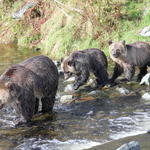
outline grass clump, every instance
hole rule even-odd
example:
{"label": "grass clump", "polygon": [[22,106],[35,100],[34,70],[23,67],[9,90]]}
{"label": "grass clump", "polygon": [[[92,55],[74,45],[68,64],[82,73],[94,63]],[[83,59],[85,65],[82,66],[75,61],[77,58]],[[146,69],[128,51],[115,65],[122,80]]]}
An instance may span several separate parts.
{"label": "grass clump", "polygon": [[40,47],[43,49],[42,53],[55,58],[60,58],[65,56],[74,51],[81,49],[93,48],[97,48],[102,49],[108,56],[108,46],[107,41],[111,39],[114,41],[125,40],[129,43],[137,41],[143,41],[150,42],[150,39],[147,37],[143,37],[139,35],[140,30],[146,26],[148,26],[150,21],[150,0],[101,0],[101,2],[98,0],[89,0],[85,1],[71,0],[63,0],[51,1],[45,0],[41,1],[38,5],[33,8],[29,9],[27,13],[25,13],[24,17],[19,20],[13,20],[11,16],[13,11],[14,13],[21,8],[26,2],[20,1],[14,1],[6,0],[0,8],[0,22],[1,26],[0,30],[1,42],[6,41],[14,42],[22,46],[22,45],[30,47]]}

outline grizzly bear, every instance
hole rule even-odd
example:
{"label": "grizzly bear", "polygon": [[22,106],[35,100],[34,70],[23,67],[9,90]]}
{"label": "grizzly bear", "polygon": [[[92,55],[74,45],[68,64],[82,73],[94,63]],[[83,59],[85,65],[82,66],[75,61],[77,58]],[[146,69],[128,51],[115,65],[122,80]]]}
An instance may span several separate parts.
{"label": "grizzly bear", "polygon": [[150,46],[148,43],[142,42],[137,42],[130,44],[126,44],[125,41],[114,42],[110,41],[109,42],[109,50],[110,56],[115,63],[114,71],[111,79],[110,80],[111,83],[113,83],[117,77],[119,77],[124,71],[125,75],[125,80],[127,81],[131,80],[135,72],[135,67],[138,67],[140,71],[137,79],[139,82],[142,78],[147,72],[147,66],[150,66]]}
{"label": "grizzly bear", "polygon": [[90,48],[92,49],[87,49],[74,52],[64,59],[61,64],[61,67],[64,72],[64,78],[67,79],[73,74],[75,75],[76,79],[76,80],[73,87],[74,89],[75,90],[76,90],[85,83],[86,83],[89,77],[91,71],[96,77],[96,80],[98,85],[101,87],[102,87],[106,84],[108,80],[107,67],[107,59],[104,53],[100,50],[95,48]]}
{"label": "grizzly bear", "polygon": [[52,61],[52,60],[45,56],[41,55],[39,56],[35,56],[15,65],[13,65],[6,70],[0,77],[0,108],[2,108],[5,104],[9,103],[13,103],[15,108],[18,115],[18,120],[15,122],[18,124],[26,122],[29,122],[34,114],[37,113],[39,105],[39,100],[41,100],[42,106],[42,112],[50,112],[52,111],[55,100],[55,96],[57,91],[58,83],[58,71],[55,65]]}

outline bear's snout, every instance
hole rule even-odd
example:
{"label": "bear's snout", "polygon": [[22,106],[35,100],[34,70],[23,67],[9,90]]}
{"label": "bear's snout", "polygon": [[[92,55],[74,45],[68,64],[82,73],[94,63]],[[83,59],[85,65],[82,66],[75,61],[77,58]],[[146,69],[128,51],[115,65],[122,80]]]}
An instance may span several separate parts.
{"label": "bear's snout", "polygon": [[112,53],[112,54],[114,58],[118,58],[120,56],[120,52],[116,52]]}

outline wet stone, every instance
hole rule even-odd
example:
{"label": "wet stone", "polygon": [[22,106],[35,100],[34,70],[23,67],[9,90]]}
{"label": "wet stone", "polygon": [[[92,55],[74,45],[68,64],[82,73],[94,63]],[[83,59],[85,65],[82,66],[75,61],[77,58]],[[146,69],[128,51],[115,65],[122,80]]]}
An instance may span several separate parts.
{"label": "wet stone", "polygon": [[140,142],[134,141],[132,141],[128,143],[123,145],[120,147],[115,150],[141,150],[139,143]]}
{"label": "wet stone", "polygon": [[94,112],[92,110],[88,112],[87,115],[93,115]]}
{"label": "wet stone", "polygon": [[73,101],[73,96],[71,95],[63,95],[60,99],[60,103],[69,103]]}
{"label": "wet stone", "polygon": [[150,100],[150,93],[146,93],[142,95],[142,99],[146,100]]}
{"label": "wet stone", "polygon": [[142,79],[140,83],[140,85],[141,85],[145,84],[149,86],[150,84],[150,73],[149,73],[145,75]]}
{"label": "wet stone", "polygon": [[129,90],[123,87],[117,87],[116,90],[122,95],[127,95],[131,92]]}
{"label": "wet stone", "polygon": [[64,91],[66,92],[70,92],[74,91],[73,84],[69,84],[65,87]]}
{"label": "wet stone", "polygon": [[97,93],[97,91],[91,91],[91,92],[87,94],[89,95],[96,95]]}

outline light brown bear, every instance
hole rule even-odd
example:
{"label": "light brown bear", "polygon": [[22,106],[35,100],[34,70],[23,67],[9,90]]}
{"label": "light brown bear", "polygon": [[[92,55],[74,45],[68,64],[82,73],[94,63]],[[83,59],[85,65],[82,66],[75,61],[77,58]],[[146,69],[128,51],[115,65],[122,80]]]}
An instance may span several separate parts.
{"label": "light brown bear", "polygon": [[136,80],[140,81],[143,76],[147,73],[147,66],[150,66],[150,46],[148,43],[142,42],[137,42],[130,44],[126,44],[125,41],[114,42],[110,41],[109,42],[109,52],[110,56],[115,63],[114,71],[111,79],[110,80],[111,83],[113,83],[117,77],[119,77],[124,71],[125,75],[125,80],[130,81],[133,76],[135,72],[135,67],[138,67],[140,71],[138,75],[138,79]]}
{"label": "light brown bear", "polygon": [[21,63],[12,66],[7,69],[6,70],[0,77],[0,108],[2,108],[5,104],[9,103],[13,103],[17,113],[18,117],[17,121],[16,119],[16,124],[18,124],[26,122],[30,122],[32,117],[38,110],[39,105],[39,101],[41,98],[42,106],[42,112],[51,112],[55,101],[55,97],[58,85],[58,72],[56,67],[52,60],[45,56],[41,55],[40,56],[36,56],[28,59]]}

